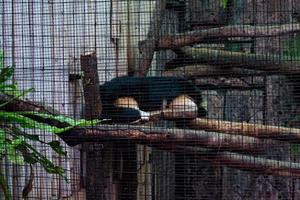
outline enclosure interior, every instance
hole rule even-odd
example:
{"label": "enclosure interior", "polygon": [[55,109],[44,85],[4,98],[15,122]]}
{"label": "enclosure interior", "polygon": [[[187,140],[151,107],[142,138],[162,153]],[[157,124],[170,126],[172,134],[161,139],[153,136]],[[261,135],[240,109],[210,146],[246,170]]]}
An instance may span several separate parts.
{"label": "enclosure interior", "polygon": [[[93,99],[99,94],[103,105],[95,103],[105,109],[103,97],[109,95],[110,90],[97,94],[85,89],[84,59],[88,58],[87,65],[96,68],[100,86],[122,76],[141,77],[181,78],[197,89],[197,95],[202,97],[196,108],[206,110],[206,115],[197,116],[199,120],[210,120],[199,125],[196,119],[168,118],[158,114],[155,120],[116,122],[121,113],[116,112],[115,119],[101,122],[97,125],[85,128],[94,136],[76,136],[77,130],[67,132],[75,137],[65,138],[44,131],[32,130],[45,141],[60,141],[68,155],[60,156],[43,145],[33,142],[33,146],[55,163],[64,168],[68,183],[61,176],[48,174],[41,165],[32,165],[36,175],[27,199],[50,199],[177,200],[220,199],[225,200],[262,199],[300,199],[299,179],[300,175],[299,147],[300,85],[300,0],[294,0],[126,0],[93,0],[61,1],[57,0],[23,1],[5,0],[0,2],[0,51],[4,54],[3,64],[0,58],[0,66],[15,66],[12,80],[23,90],[30,88],[35,90],[25,95],[27,99],[52,108],[61,114],[77,119],[103,119],[101,115],[93,117],[87,108],[86,95]],[[174,91],[188,96],[190,88],[177,89],[176,81],[162,81],[158,90],[151,89],[158,85],[158,80],[147,82],[147,92],[145,84],[137,84],[134,89],[121,88],[122,98],[146,93],[144,106],[137,101],[139,108],[151,109],[152,104],[146,101],[152,95],[162,100]],[[30,179],[30,165],[13,163],[0,155],[0,173],[6,177],[14,199],[21,199],[24,188]],[[156,104],[156,110],[167,109],[170,102],[161,101]],[[112,113],[118,109],[114,106],[105,111]],[[185,112],[185,108],[177,112]]]}

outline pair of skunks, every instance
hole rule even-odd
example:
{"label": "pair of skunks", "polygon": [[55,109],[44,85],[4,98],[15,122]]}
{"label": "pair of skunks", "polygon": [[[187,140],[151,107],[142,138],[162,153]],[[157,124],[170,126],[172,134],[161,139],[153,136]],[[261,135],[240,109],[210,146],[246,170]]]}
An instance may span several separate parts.
{"label": "pair of skunks", "polygon": [[108,119],[112,122],[123,123],[134,123],[164,118],[165,119],[178,121],[188,119],[193,119],[197,117],[202,117],[206,115],[206,110],[201,105],[202,101],[201,92],[191,81],[182,78],[172,77],[130,77],[126,76],[113,79],[100,86],[100,92],[103,109],[101,118]]}

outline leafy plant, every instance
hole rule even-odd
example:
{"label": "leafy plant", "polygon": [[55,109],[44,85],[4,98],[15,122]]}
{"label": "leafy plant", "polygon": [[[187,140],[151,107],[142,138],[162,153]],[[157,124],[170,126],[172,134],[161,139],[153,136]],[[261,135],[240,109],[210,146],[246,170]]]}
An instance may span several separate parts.
{"label": "leafy plant", "polygon": [[291,59],[298,60],[300,59],[300,35],[299,35],[292,37],[287,40],[284,45],[284,47],[283,54]]}
{"label": "leafy plant", "polygon": [[[230,1],[231,0],[220,0],[220,7],[224,9],[228,8],[229,5],[228,5]],[[237,0],[232,0],[232,4],[235,5],[236,5],[237,1],[236,3]]]}
{"label": "leafy plant", "polygon": [[225,9],[227,7],[228,1],[229,0],[220,0],[220,6]]}
{"label": "leafy plant", "polygon": [[[97,120],[90,121],[82,120],[75,120],[66,116],[54,115],[38,112],[11,112],[3,110],[5,106],[15,100],[33,91],[33,89],[29,89],[24,91],[19,90],[16,84],[12,83],[11,79],[14,73],[14,67],[4,66],[4,54],[0,50],[0,94],[10,95],[12,98],[8,101],[0,104],[0,163],[5,157],[10,162],[17,165],[29,164],[31,171],[30,178],[23,190],[23,197],[25,198],[31,190],[34,176],[33,168],[32,165],[39,164],[44,168],[47,173],[56,174],[62,177],[67,181],[67,177],[65,176],[65,172],[63,168],[54,164],[54,163],[41,153],[32,145],[32,142],[39,143],[50,148],[60,156],[67,156],[60,142],[55,140],[55,141],[46,142],[40,139],[39,134],[32,134],[33,130],[40,130],[55,134],[59,134],[64,132],[77,126],[87,126],[100,122]],[[1,169],[1,163],[0,165],[0,189],[4,194],[5,199],[10,200],[13,198],[5,176]],[[28,116],[33,116],[45,119],[54,120],[68,125],[62,128],[60,128],[36,121]]]}

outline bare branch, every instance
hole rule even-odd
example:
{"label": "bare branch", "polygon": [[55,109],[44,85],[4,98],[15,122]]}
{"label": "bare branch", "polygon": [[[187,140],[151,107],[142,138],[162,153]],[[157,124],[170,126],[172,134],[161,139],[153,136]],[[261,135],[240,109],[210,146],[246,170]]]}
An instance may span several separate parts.
{"label": "bare branch", "polygon": [[287,177],[300,178],[300,163],[282,161],[252,156],[248,155],[244,155],[232,152],[222,151],[216,151],[203,148],[195,147],[179,146],[174,147],[176,153],[183,153],[188,154],[189,152],[193,155],[197,156],[199,159],[208,161],[214,164],[219,165],[226,166],[243,170],[259,172],[265,174]]}
{"label": "bare branch", "polygon": [[259,70],[266,71],[271,73],[290,74],[300,73],[300,61],[289,60],[281,55],[277,55],[271,54],[272,55],[264,54],[254,54],[239,52],[234,52],[222,50],[217,50],[206,48],[184,47],[180,49],[188,56],[193,59],[201,60],[201,62],[211,64],[219,64],[223,66],[232,66],[247,69]]}
{"label": "bare branch", "polygon": [[300,24],[286,24],[282,25],[259,26],[243,25],[234,25],[221,27],[217,28],[205,29],[197,30],[174,35],[160,37],[156,50],[171,49],[183,47],[189,45],[200,43],[206,40],[213,39],[220,39],[236,37],[269,37],[290,34],[300,32]]}
{"label": "bare branch", "polygon": [[76,128],[67,133],[60,135],[67,144],[74,145],[85,142],[94,142],[96,141],[101,142],[106,141],[128,139],[134,142],[151,145],[156,144],[166,145],[167,144],[201,145],[210,148],[223,149],[233,151],[245,151],[249,153],[254,152],[259,152],[264,149],[264,145],[262,141],[253,137],[237,136],[226,134],[196,130],[178,129],[168,129],[156,127],[117,125],[102,125],[97,127],[87,128]]}
{"label": "bare branch", "polygon": [[278,126],[265,125],[259,124],[255,124],[239,122],[223,121],[210,119],[198,118],[190,122],[190,127],[197,129],[209,131],[225,133],[229,134],[249,136],[253,137],[262,138],[281,140],[293,142],[300,142],[300,129],[294,128],[290,128]]}

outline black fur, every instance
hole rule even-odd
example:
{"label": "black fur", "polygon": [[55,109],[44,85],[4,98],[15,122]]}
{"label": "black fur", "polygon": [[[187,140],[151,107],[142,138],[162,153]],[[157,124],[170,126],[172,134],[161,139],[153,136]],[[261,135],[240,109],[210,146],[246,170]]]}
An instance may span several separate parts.
{"label": "black fur", "polygon": [[193,98],[195,102],[198,106],[198,116],[202,116],[206,115],[205,109],[200,106],[202,101],[201,92],[198,88],[194,86],[192,82],[182,78],[170,77],[124,77],[116,78],[100,86],[100,91],[103,108],[103,118],[113,119],[113,121],[125,121],[123,122],[133,121],[139,118],[134,110],[128,109],[116,108],[113,104],[115,100],[121,97],[131,97],[135,99],[138,103],[140,109],[144,111],[153,111],[161,109],[162,103],[164,100],[168,103],[176,97],[184,94],[188,95]]}

